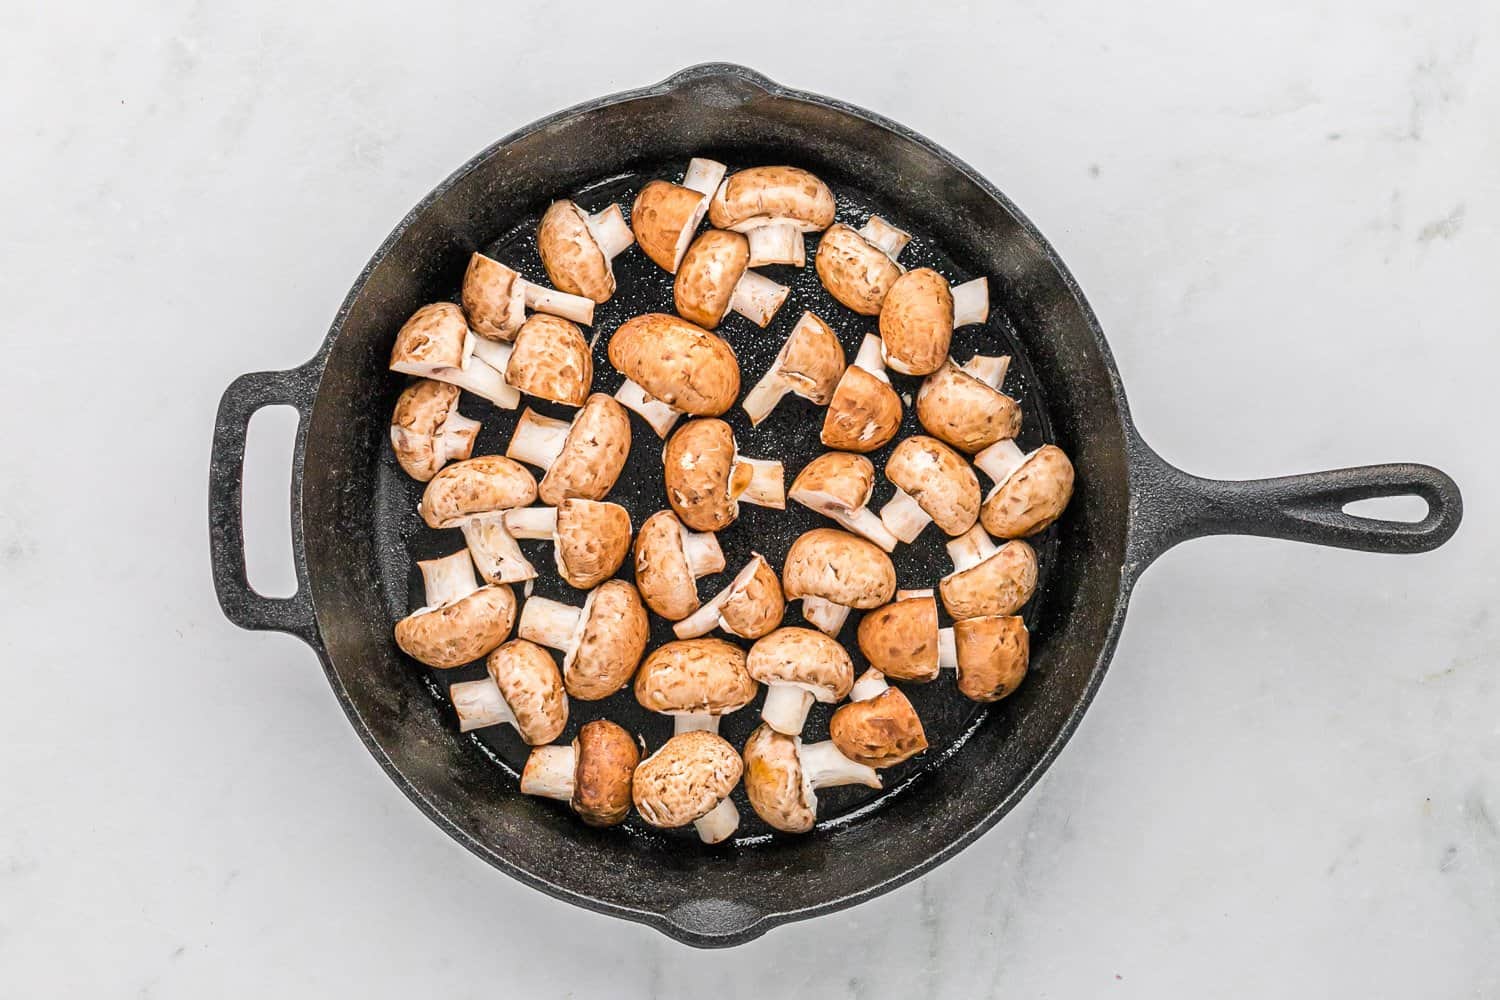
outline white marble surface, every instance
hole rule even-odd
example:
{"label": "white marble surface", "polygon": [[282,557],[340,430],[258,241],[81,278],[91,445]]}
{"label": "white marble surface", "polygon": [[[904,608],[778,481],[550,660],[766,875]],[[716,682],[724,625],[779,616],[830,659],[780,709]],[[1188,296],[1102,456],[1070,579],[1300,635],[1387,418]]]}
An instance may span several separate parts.
{"label": "white marble surface", "polygon": [[[0,727],[0,995],[19,997],[389,996],[832,997],[1491,997],[1500,994],[1500,720],[1495,372],[1500,364],[1500,8],[1489,0],[1411,2],[863,4],[857,23],[806,2],[727,6],[395,3],[235,5],[143,0],[131,4],[9,5],[1,16],[0,270],[0,619],[6,680]],[[207,572],[204,485],[212,407],[238,372],[297,364],[313,351],[354,274],[392,225],[435,181],[499,134],[556,108],[712,58],[744,61],[779,79],[883,111],[949,146],[1008,191],[1062,250],[1104,320],[1145,434],[1170,458],[1201,474],[1249,477],[1400,458],[1442,465],[1466,488],[1467,522],[1450,546],[1422,558],[1385,558],[1252,540],[1198,541],[1171,554],[1145,576],[1108,683],[1060,761],[1010,819],[930,877],[843,915],[784,929],[731,953],[694,953],[648,930],[577,911],[501,878],[439,833],[398,794],[353,737],[309,652],[290,638],[236,631],[218,613]],[[250,468],[260,579],[275,584],[286,475],[275,443]]]}

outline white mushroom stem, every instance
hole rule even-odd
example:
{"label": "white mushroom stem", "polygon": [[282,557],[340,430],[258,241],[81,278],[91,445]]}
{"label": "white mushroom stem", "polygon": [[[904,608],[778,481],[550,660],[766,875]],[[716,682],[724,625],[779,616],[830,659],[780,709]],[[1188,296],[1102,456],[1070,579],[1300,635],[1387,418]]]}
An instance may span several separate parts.
{"label": "white mushroom stem", "polygon": [[992,356],[976,355],[959,368],[966,374],[998,391],[1002,384],[1007,373],[1011,360],[1010,356]]}
{"label": "white mushroom stem", "polygon": [[813,692],[804,685],[778,682],[769,684],[761,715],[763,720],[775,731],[789,735],[800,734],[815,697]]}
{"label": "white mushroom stem", "polygon": [[687,732],[700,731],[715,733],[719,731],[720,716],[710,713],[681,712],[674,715],[674,736]]}
{"label": "white mushroom stem", "polygon": [[915,540],[932,520],[916,499],[897,487],[892,499],[881,509],[880,519],[884,526],[899,540],[909,544]]}
{"label": "white mushroom stem", "polygon": [[459,722],[461,733],[508,723],[518,728],[515,716],[495,682],[489,676],[478,680],[457,683],[450,686],[449,695]]}
{"label": "white mushroom stem", "polygon": [[550,540],[555,537],[557,525],[557,508],[541,506],[537,507],[514,508],[505,512],[505,527],[515,539]]}
{"label": "white mushroom stem", "polygon": [[771,367],[746,396],[742,405],[753,426],[765,419],[788,392],[805,396],[797,380],[789,378],[786,370],[787,360],[797,342],[815,335],[815,320],[810,313],[804,312],[782,345]]}
{"label": "white mushroom stem", "polygon": [[981,525],[976,525],[967,532],[948,542],[946,548],[955,567],[955,572],[961,572],[978,565],[995,553],[999,549]]}
{"label": "white mushroom stem", "polygon": [[503,408],[513,409],[519,400],[519,393],[505,382],[503,367],[497,370],[475,353],[476,344],[480,339],[471,332],[466,334],[459,367],[430,363],[396,362],[391,365],[392,370],[402,373],[426,377],[451,384],[488,400]]}
{"label": "white mushroom stem", "polygon": [[615,393],[615,400],[626,408],[635,412],[643,418],[661,438],[664,438],[681,415],[681,411],[648,395],[642,387],[628,378]]}
{"label": "white mushroom stem", "polygon": [[834,603],[823,598],[809,595],[803,598],[802,613],[804,618],[826,634],[836,636],[841,630],[851,608]]}
{"label": "white mushroom stem", "polygon": [[895,261],[911,239],[910,234],[891,225],[879,216],[872,215],[858,231],[860,236]]}
{"label": "white mushroom stem", "polygon": [[538,573],[525,557],[516,541],[506,528],[504,511],[471,517],[462,523],[461,527],[469,553],[483,578],[491,584],[509,584],[534,579]]}
{"label": "white mushroom stem", "polygon": [[587,326],[592,324],[595,303],[589,298],[544,287],[518,278],[516,284],[522,291],[526,307],[532,311],[546,313],[564,318],[579,324]]}
{"label": "white mushroom stem", "polygon": [[739,825],[740,817],[737,809],[727,796],[711,810],[703,816],[694,821],[694,826],[702,842],[708,844],[717,844],[731,836]]}
{"label": "white mushroom stem", "polygon": [[911,599],[928,598],[934,597],[934,590],[930,588],[926,589],[897,589],[895,596],[895,601],[902,601]]}
{"label": "white mushroom stem", "polygon": [[571,800],[575,783],[576,752],[571,745],[538,746],[532,750],[523,770],[520,783],[520,791],[525,794],[565,801]]}
{"label": "white mushroom stem", "polygon": [[864,369],[876,377],[888,383],[889,379],[884,363],[882,339],[877,336],[867,334],[863,339],[853,365]]}
{"label": "white mushroom stem", "polygon": [[852,510],[827,492],[804,490],[793,490],[789,495],[791,499],[816,512],[828,517],[849,530],[866,538],[888,552],[893,551],[899,540],[874,512],[863,506]]}
{"label": "white mushroom stem", "polygon": [[481,422],[466,417],[453,406],[439,429],[439,442],[437,450],[443,455],[446,461],[459,460],[471,453],[474,440],[481,426]]}
{"label": "white mushroom stem", "polygon": [[[736,455],[731,476],[731,483],[745,482],[739,496],[732,496],[731,499],[741,499],[755,505],[780,510],[784,509],[786,501],[783,464],[776,461],[754,459]],[[744,478],[743,468],[749,468],[748,478]]]}
{"label": "white mushroom stem", "polygon": [[571,424],[567,421],[543,416],[528,408],[521,415],[505,452],[506,457],[546,470],[554,463],[563,450]]}
{"label": "white mushroom stem", "polygon": [[729,309],[749,319],[762,328],[766,327],[787,298],[790,289],[754,271],[747,269],[736,284],[729,303]]}
{"label": "white mushroom stem", "polygon": [[721,572],[726,568],[726,561],[715,534],[711,532],[694,532],[679,523],[682,549],[690,572],[695,579],[699,577]]}
{"label": "white mushroom stem", "polygon": [[954,312],[954,327],[986,322],[989,312],[989,298],[987,281],[983,276],[951,288]]}
{"label": "white mushroom stem", "polygon": [[1012,438],[998,441],[982,450],[975,456],[974,464],[989,477],[998,489],[1013,473],[1023,465],[1027,457],[1016,444]]}
{"label": "white mushroom stem", "polygon": [[419,561],[418,566],[423,578],[425,595],[425,611],[453,604],[475,592],[480,587],[474,575],[474,566],[468,551],[462,549],[448,556],[437,559]]}
{"label": "white mushroom stem", "polygon": [[758,568],[766,562],[759,554],[754,554],[728,585],[691,615],[674,625],[674,632],[679,639],[696,638],[707,634],[718,626],[731,634],[736,634],[719,614],[725,604],[743,591],[753,580]]}
{"label": "white mushroom stem", "polygon": [[690,160],[681,185],[704,195],[706,204],[708,199],[717,189],[727,173],[727,168],[724,164],[705,158],[696,157]]}
{"label": "white mushroom stem", "polygon": [[955,633],[952,627],[938,629],[938,668],[956,670],[958,665],[956,646]]}
{"label": "white mushroom stem", "polygon": [[541,597],[532,597],[523,605],[517,628],[519,637],[553,649],[569,652],[576,644],[584,619],[583,609]]}
{"label": "white mushroom stem", "polygon": [[881,671],[872,667],[865,671],[856,681],[850,691],[849,697],[850,701],[865,701],[877,697],[890,687]]}
{"label": "white mushroom stem", "polygon": [[749,247],[749,268],[776,264],[805,267],[805,247],[801,232],[795,224],[781,223],[754,228],[745,233]]}
{"label": "white mushroom stem", "polygon": [[832,741],[828,740],[813,744],[800,745],[799,752],[804,788],[814,791],[820,788],[857,784],[873,788],[881,788],[880,778],[873,768],[853,761],[843,755]]}
{"label": "white mushroom stem", "polygon": [[585,225],[604,256],[610,260],[619,255],[634,242],[634,236],[618,204],[613,204],[596,214],[585,216]]}

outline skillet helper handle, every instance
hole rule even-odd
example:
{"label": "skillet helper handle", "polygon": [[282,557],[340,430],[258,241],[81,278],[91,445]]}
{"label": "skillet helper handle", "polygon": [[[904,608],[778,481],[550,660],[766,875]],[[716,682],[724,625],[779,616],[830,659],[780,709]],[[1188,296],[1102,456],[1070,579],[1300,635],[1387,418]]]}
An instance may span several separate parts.
{"label": "skillet helper handle", "polygon": [[[316,386],[317,368],[311,362],[293,370],[252,373],[240,376],[225,390],[219,405],[212,444],[209,483],[210,554],[215,588],[223,613],[235,624],[245,629],[283,631],[314,644],[316,624],[310,595],[299,564],[297,593],[287,598],[268,598],[256,593],[247,580],[243,525],[243,464],[248,424],[254,413],[266,406],[289,405],[299,410],[298,438],[304,434]],[[293,544],[297,545],[297,484],[294,477],[292,498]]]}

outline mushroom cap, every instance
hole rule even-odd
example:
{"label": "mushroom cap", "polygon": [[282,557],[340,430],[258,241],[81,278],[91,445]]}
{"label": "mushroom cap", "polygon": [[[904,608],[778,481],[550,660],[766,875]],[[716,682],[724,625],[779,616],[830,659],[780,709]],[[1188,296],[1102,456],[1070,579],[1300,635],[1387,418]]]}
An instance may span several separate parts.
{"label": "mushroom cap", "polygon": [[514,287],[517,275],[514,270],[476,251],[471,256],[463,281],[461,293],[462,312],[466,314],[474,332],[489,339],[510,341],[525,320],[524,296]]}
{"label": "mushroom cap", "polygon": [[834,712],[829,724],[830,737],[841,753],[855,762],[878,768],[889,767],[902,762],[926,749],[928,745],[922,722],[905,694],[895,687],[890,687],[874,698],[842,705]]}
{"label": "mushroom cap", "polygon": [[1022,414],[1019,404],[1012,398],[964,372],[950,359],[923,381],[917,395],[916,410],[921,425],[932,435],[963,452],[973,454],[1000,440],[1012,438],[1020,431]]}
{"label": "mushroom cap", "polygon": [[571,200],[558,200],[549,205],[539,224],[536,238],[538,251],[551,283],[560,290],[571,294],[584,296],[598,303],[606,302],[615,292],[616,284],[611,265],[589,229],[583,213]]}
{"label": "mushroom cap", "polygon": [[936,598],[927,597],[911,597],[884,605],[864,615],[857,629],[857,643],[871,665],[890,678],[924,683],[935,679],[939,672],[939,651],[938,642],[939,622]]}
{"label": "mushroom cap", "polygon": [[746,670],[746,655],[740,647],[716,638],[700,638],[669,642],[650,653],[636,675],[634,688],[637,701],[647,710],[664,714],[695,713],[726,714],[740,709],[755,697],[757,686]]}
{"label": "mushroom cap", "polygon": [[944,606],[952,617],[959,620],[979,617],[1011,615],[1029,601],[1036,588],[1038,568],[1035,551],[1025,541],[1009,541],[981,563],[966,570],[951,574],[940,581],[939,588]]}
{"label": "mushroom cap", "polygon": [[516,334],[514,348],[505,373],[506,381],[520,392],[571,406],[581,406],[587,398],[593,379],[593,363],[589,345],[578,326],[566,319],[542,313],[533,313]]}
{"label": "mushroom cap", "polygon": [[840,303],[862,315],[878,315],[890,289],[902,275],[902,268],[881,250],[867,241],[853,228],[836,223],[822,235],[815,256],[815,268],[825,288]]}
{"label": "mushroom cap", "polygon": [[518,637],[490,652],[486,662],[487,670],[515,717],[517,729],[525,742],[533,746],[553,742],[565,728],[568,716],[568,704],[561,675],[555,662],[547,650],[532,642]]}
{"label": "mushroom cap", "polygon": [[565,686],[570,697],[590,701],[604,698],[619,690],[629,682],[644,653],[649,634],[649,620],[636,588],[626,580],[608,580],[591,593],[589,612],[577,649],[565,674]]}
{"label": "mushroom cap", "polygon": [[864,609],[876,607],[891,600],[896,588],[895,570],[888,555],[873,543],[851,533],[835,529],[817,528],[804,533],[794,541],[787,555],[783,571],[784,594],[789,600],[812,596],[848,607]]}
{"label": "mushroom cap", "polygon": [[439,302],[422,306],[411,315],[397,333],[389,364],[393,368],[402,362],[461,368],[464,360],[464,345],[469,329],[462,310],[455,303]]}
{"label": "mushroom cap", "polygon": [[743,765],[739,756],[728,742],[716,734],[703,731],[691,731],[675,735],[636,767],[633,782],[633,797],[636,808],[646,822],[660,828],[674,828],[687,825],[714,809],[738,784],[743,772]]}
{"label": "mushroom cap", "polygon": [[608,346],[608,356],[612,365],[654,398],[688,414],[713,417],[723,413],[735,402],[740,386],[740,372],[734,353],[727,343],[712,333],[675,316],[659,313],[649,313],[628,320],[615,331]]}
{"label": "mushroom cap", "polygon": [[889,442],[899,429],[902,411],[900,398],[889,383],[857,365],[849,365],[840,379],[827,409],[821,433],[821,443],[830,448],[860,452],[872,451]]}
{"label": "mushroom cap", "polygon": [[502,585],[487,585],[451,604],[411,615],[396,623],[394,633],[396,643],[403,652],[427,666],[444,669],[461,666],[484,656],[504,641],[514,623],[516,604],[511,587]]}
{"label": "mushroom cap", "polygon": [[885,475],[891,482],[913,498],[943,532],[951,536],[962,535],[973,527],[979,514],[981,497],[978,479],[973,469],[963,457],[937,439],[923,435],[916,435],[902,441],[895,447],[885,466]]}
{"label": "mushroom cap", "polygon": [[1025,677],[1029,656],[1029,632],[1020,616],[985,616],[955,622],[954,629],[959,690],[970,699],[982,702],[998,701],[1014,691]]}
{"label": "mushroom cap", "polygon": [[634,772],[639,762],[639,750],[635,741],[625,729],[608,719],[595,719],[584,724],[573,742],[575,754],[574,788],[570,805],[586,824],[600,827],[618,824],[627,817],[632,802],[632,784]]}
{"label": "mushroom cap", "polygon": [[602,500],[614,486],[627,460],[631,442],[630,420],[627,411],[611,396],[601,393],[593,393],[574,417],[562,450],[539,484],[538,493],[544,503],[558,507],[567,498]]}
{"label": "mushroom cap", "polygon": [[683,548],[681,523],[673,511],[663,510],[650,516],[637,532],[634,563],[636,583],[646,604],[659,615],[674,622],[687,617],[701,605],[693,575]]}
{"label": "mushroom cap", "polygon": [[817,493],[826,495],[848,510],[853,511],[865,506],[872,494],[875,478],[874,465],[864,456],[847,452],[833,451],[817,456],[800,471],[792,483],[790,494]]}
{"label": "mushroom cap", "polygon": [[[452,384],[424,378],[407,387],[399,396],[392,415],[391,436],[393,451],[403,470],[412,478],[422,482],[430,481],[448,460],[448,455],[437,447],[437,438],[444,423],[459,404],[460,390]],[[473,439],[470,435],[466,452],[472,448]]]}
{"label": "mushroom cap", "polygon": [[746,237],[738,233],[711,228],[701,234],[689,247],[678,269],[674,286],[674,300],[677,311],[685,319],[709,330],[717,326],[727,312],[736,286],[748,267],[749,245]]}
{"label": "mushroom cap", "polygon": [[1047,444],[1036,451],[987,498],[981,510],[981,519],[987,532],[997,537],[1015,539],[1037,534],[1055,522],[1071,499],[1075,475],[1073,465],[1065,453],[1055,445]]}
{"label": "mushroom cap", "polygon": [[809,172],[797,167],[774,165],[749,168],[729,175],[716,191],[709,205],[709,219],[716,228],[744,231],[768,224],[793,223],[803,232],[824,230],[833,222],[836,206],[833,194],[824,182]]}
{"label": "mushroom cap", "polygon": [[736,448],[732,430],[726,422],[715,418],[700,418],[683,423],[668,439],[663,452],[665,490],[671,507],[688,527],[698,531],[718,531],[732,523],[737,517],[738,505],[730,490]]}
{"label": "mushroom cap", "polygon": [[756,555],[752,577],[744,588],[727,599],[719,608],[719,616],[731,632],[744,638],[757,639],[770,633],[780,625],[785,613],[785,601],[778,576],[775,571],[763,557]]}
{"label": "mushroom cap", "polygon": [[795,391],[817,405],[827,405],[846,366],[845,354],[836,334],[823,320],[810,312],[805,312],[790,335],[781,364],[781,377],[792,384]]}
{"label": "mushroom cap", "polygon": [[704,196],[699,192],[665,180],[652,180],[642,187],[635,200],[631,214],[631,227],[637,243],[650,259],[669,273],[674,273],[678,267],[677,255],[684,228],[693,224]]}
{"label": "mushroom cap", "polygon": [[788,683],[806,686],[819,702],[832,703],[847,697],[854,681],[853,665],[848,653],[840,643],[818,630],[798,627],[782,627],[763,637],[753,645],[747,657],[747,669],[753,679],[763,684]]}
{"label": "mushroom cap", "polygon": [[757,728],[746,743],[743,751],[745,790],[752,807],[760,818],[775,829],[796,833],[810,831],[816,822],[815,800],[810,800],[799,756],[799,738],[779,733],[764,724]]}
{"label": "mushroom cap", "polygon": [[927,375],[941,368],[948,356],[954,325],[954,303],[948,281],[931,268],[918,268],[904,274],[891,286],[880,309],[879,328],[887,364],[895,370],[912,375]]}
{"label": "mushroom cap", "polygon": [[631,540],[631,525],[628,511],[618,504],[573,498],[565,500],[557,507],[557,525],[555,534],[556,558],[560,574],[569,585],[578,589],[590,589],[612,576],[620,567],[629,551]]}
{"label": "mushroom cap", "polygon": [[530,505],[536,497],[536,483],[530,472],[515,461],[498,455],[485,455],[451,464],[436,474],[424,490],[419,509],[424,522],[431,528],[455,527],[468,516]]}

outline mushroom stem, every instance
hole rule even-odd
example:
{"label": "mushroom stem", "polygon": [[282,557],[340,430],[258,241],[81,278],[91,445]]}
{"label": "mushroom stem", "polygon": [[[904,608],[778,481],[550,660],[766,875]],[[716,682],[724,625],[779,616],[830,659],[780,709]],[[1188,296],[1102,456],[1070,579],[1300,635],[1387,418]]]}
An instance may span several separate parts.
{"label": "mushroom stem", "polygon": [[641,416],[660,437],[664,438],[681,415],[681,411],[648,395],[643,388],[632,380],[626,379],[615,394],[616,401]]}
{"label": "mushroom stem", "polygon": [[802,769],[804,786],[814,790],[821,788],[855,784],[877,789],[881,787],[880,778],[873,768],[853,761],[843,755],[832,741],[828,740],[813,744],[804,744],[799,749],[799,756]]}
{"label": "mushroom stem", "polygon": [[729,304],[729,309],[749,319],[762,328],[766,327],[787,298],[791,289],[751,270],[746,270],[734,288]]}
{"label": "mushroom stem", "polygon": [[801,733],[814,699],[813,692],[800,685],[787,683],[771,683],[768,687],[761,715],[763,720],[775,731],[788,735],[797,735]]}
{"label": "mushroom stem", "polygon": [[546,598],[533,596],[523,606],[517,628],[519,637],[553,649],[570,650],[574,644],[584,617],[582,609]]}
{"label": "mushroom stem", "polygon": [[883,357],[883,347],[881,339],[876,336],[867,334],[863,339],[853,364],[864,369],[881,380],[889,383],[889,378],[885,368]]}
{"label": "mushroom stem", "polygon": [[519,396],[515,389],[505,382],[503,373],[474,355],[474,345],[480,339],[471,332],[466,334],[460,367],[437,364],[419,364],[400,362],[391,364],[392,370],[406,374],[428,377],[451,384],[486,399],[503,408],[514,408],[516,402],[510,402],[513,396],[518,402]]}
{"label": "mushroom stem", "polygon": [[879,216],[872,215],[858,231],[859,235],[894,261],[900,254],[911,239],[910,234],[891,225]]}
{"label": "mushroom stem", "polygon": [[701,841],[707,844],[717,844],[731,836],[738,827],[740,818],[738,811],[730,798],[726,797],[707,813],[693,822]]}
{"label": "mushroom stem", "polygon": [[755,228],[746,233],[749,249],[748,267],[778,264],[805,267],[805,247],[801,232],[796,225],[789,223],[779,223]]}
{"label": "mushroom stem", "polygon": [[974,457],[974,464],[989,477],[997,488],[1005,482],[1013,472],[1020,468],[1027,458],[1026,454],[1022,452],[1013,439],[1003,439],[985,448]]}
{"label": "mushroom stem", "polygon": [[517,725],[516,717],[495,682],[489,676],[477,680],[457,683],[450,686],[449,693],[462,732],[504,724]]}
{"label": "mushroom stem", "polygon": [[519,278],[517,283],[522,287],[526,307],[535,312],[542,312],[561,317],[585,326],[592,325],[595,304],[592,299],[544,287]]}
{"label": "mushroom stem", "polygon": [[1002,384],[1007,373],[1011,360],[1010,356],[992,356],[976,355],[959,368],[964,373],[998,391]]}
{"label": "mushroom stem", "polygon": [[618,204],[611,204],[609,207],[596,214],[585,217],[585,225],[601,251],[606,258],[611,260],[634,243],[634,236]]}
{"label": "mushroom stem", "polygon": [[701,731],[717,733],[719,729],[719,716],[706,712],[684,712],[673,715],[675,736],[686,732]]}
{"label": "mushroom stem", "polygon": [[871,667],[860,676],[851,689],[849,695],[850,701],[865,701],[877,697],[890,687],[885,678],[884,674],[876,668]]}
{"label": "mushroom stem", "polygon": [[946,547],[955,567],[955,572],[961,572],[978,565],[999,549],[981,525],[976,525],[967,532],[948,542]]}
{"label": "mushroom stem", "polygon": [[764,564],[764,559],[755,554],[736,575],[728,585],[691,615],[674,625],[674,632],[679,639],[696,638],[707,634],[717,627],[723,627],[725,631],[735,634],[720,616],[720,609],[729,601],[745,589],[753,580],[759,567]]}
{"label": "mushroom stem", "polygon": [[471,334],[468,336],[471,343],[472,358],[465,366],[466,370],[472,366],[478,370],[489,369],[499,373],[506,390],[488,398],[498,406],[505,409],[514,409],[519,405],[521,397],[519,391],[509,384],[506,378],[509,362],[514,349],[511,343],[492,340]]}
{"label": "mushroom stem", "polygon": [[424,582],[426,610],[443,607],[457,602],[477,590],[479,586],[474,575],[474,566],[468,551],[462,549],[445,557],[417,562]]}
{"label": "mushroom stem", "polygon": [[520,791],[525,794],[565,801],[571,800],[575,784],[576,752],[572,745],[551,745],[533,748],[527,760],[520,781]]}
{"label": "mushroom stem", "polygon": [[892,552],[900,540],[877,515],[866,507],[861,507],[853,511],[848,511],[841,509],[831,509],[824,512],[832,519],[851,531],[864,537],[888,552]]}
{"label": "mushroom stem", "polygon": [[739,496],[731,499],[741,499],[755,505],[780,510],[785,509],[784,469],[782,463],[770,460],[762,460],[735,456],[735,467],[731,475],[731,482],[737,484],[745,474],[740,470],[748,468],[749,472]]}
{"label": "mushroom stem", "polygon": [[506,457],[546,470],[554,463],[563,450],[571,426],[569,422],[544,416],[527,407],[521,415],[505,452]]}
{"label": "mushroom stem", "polygon": [[538,575],[535,569],[525,557],[518,544],[506,529],[504,512],[495,512],[470,518],[460,525],[469,552],[482,577],[490,584],[508,584],[533,579]]}
{"label": "mushroom stem", "polygon": [[745,396],[742,406],[753,425],[757,425],[770,414],[781,400],[792,388],[791,384],[781,375],[779,358],[771,369],[763,376]]}
{"label": "mushroom stem", "polygon": [[909,544],[919,536],[932,519],[914,498],[898,487],[892,498],[881,510],[880,519],[884,526],[899,540]]}
{"label": "mushroom stem", "polygon": [[725,557],[714,533],[710,532],[694,532],[681,525],[682,549],[691,574],[696,578],[724,571],[726,565]]}
{"label": "mushroom stem", "polygon": [[511,509],[505,513],[505,527],[514,539],[542,540],[551,539],[555,536],[557,527],[557,508],[540,506]]}
{"label": "mushroom stem", "polygon": [[895,594],[894,600],[898,602],[910,599],[929,598],[934,597],[935,591],[930,588],[925,589],[898,589]]}
{"label": "mushroom stem", "polygon": [[439,442],[438,449],[446,461],[462,460],[471,454],[474,441],[482,422],[463,416],[455,405],[450,410],[439,430]]}
{"label": "mushroom stem", "polygon": [[954,327],[986,322],[989,312],[989,299],[987,281],[983,276],[951,288],[954,313]]}
{"label": "mushroom stem", "polygon": [[957,669],[958,662],[957,658],[955,633],[952,627],[938,629],[938,669]]}
{"label": "mushroom stem", "polygon": [[821,597],[809,595],[803,597],[802,611],[804,618],[826,634],[836,636],[841,630],[851,608],[831,602]]}
{"label": "mushroom stem", "polygon": [[682,183],[683,187],[696,191],[705,196],[705,200],[715,192],[727,172],[727,168],[724,164],[705,158],[694,157],[689,162]]}

